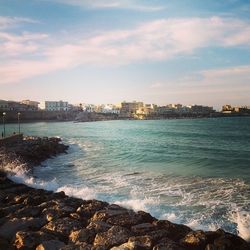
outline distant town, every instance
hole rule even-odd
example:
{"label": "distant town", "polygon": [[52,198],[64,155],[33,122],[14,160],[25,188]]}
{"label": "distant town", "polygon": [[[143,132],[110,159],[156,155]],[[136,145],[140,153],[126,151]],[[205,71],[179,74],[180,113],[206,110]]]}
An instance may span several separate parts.
{"label": "distant town", "polygon": [[24,100],[20,102],[16,101],[0,100],[0,112],[5,115],[6,121],[15,122],[17,111],[22,120],[68,120],[83,121],[121,119],[156,119],[179,118],[215,117],[232,115],[250,115],[250,106],[246,106],[234,107],[228,104],[223,106],[218,113],[213,107],[199,105],[168,104],[163,106],[159,106],[155,104],[146,104],[140,101],[128,102],[124,101],[118,104],[104,104],[98,105],[81,103],[74,105],[66,101],[45,101],[41,102],[29,100]]}

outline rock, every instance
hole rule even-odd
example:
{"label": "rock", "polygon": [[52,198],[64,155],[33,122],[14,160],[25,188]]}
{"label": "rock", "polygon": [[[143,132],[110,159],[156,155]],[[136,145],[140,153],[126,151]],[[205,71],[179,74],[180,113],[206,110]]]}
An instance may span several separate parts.
{"label": "rock", "polygon": [[142,235],[147,234],[147,233],[156,229],[157,229],[156,226],[155,226],[150,223],[141,223],[143,224],[139,224],[131,227],[132,232],[136,235]]}
{"label": "rock", "polygon": [[91,243],[92,243],[95,237],[95,231],[92,229],[84,229],[86,228],[76,231],[72,231],[69,237],[69,240],[74,243],[84,242]]}
{"label": "rock", "polygon": [[62,242],[58,240],[52,240],[48,241],[45,241],[41,243],[41,244],[36,247],[36,250],[59,250],[63,247],[64,247],[65,244]]}
{"label": "rock", "polygon": [[110,249],[111,247],[119,245],[126,242],[129,238],[130,237],[130,233],[128,229],[118,226],[112,226],[107,232],[99,233],[96,236],[94,240],[94,246],[101,246],[105,248],[106,249]]}
{"label": "rock", "polygon": [[154,250],[184,250],[188,248],[185,248],[179,244],[169,239],[164,243],[160,243],[154,246],[153,249]]}
{"label": "rock", "polygon": [[106,207],[106,208],[96,212],[92,218],[91,217],[91,221],[106,221],[110,218],[119,216],[124,215],[126,215],[133,212],[132,210],[128,210],[117,205],[115,205],[114,204]]}
{"label": "rock", "polygon": [[113,247],[112,250],[138,250],[142,249],[144,250],[148,250],[152,249],[152,238],[149,236],[139,236],[135,237],[130,237],[128,241],[128,242],[116,247]]}
{"label": "rock", "polygon": [[25,218],[17,219],[19,218],[14,218],[4,223],[0,228],[0,237],[10,240],[13,238],[18,231],[31,230],[38,230],[43,226],[44,226],[46,222],[44,219],[38,218]]}
{"label": "rock", "polygon": [[159,229],[163,229],[167,231],[167,233],[166,237],[167,237],[175,241],[177,241],[181,239],[187,235],[188,233],[192,231],[190,228],[184,225],[175,224],[170,222],[166,220],[160,220],[158,221],[154,221],[152,224],[156,226]]}
{"label": "rock", "polygon": [[0,249],[5,250],[14,250],[14,247],[8,242],[10,241],[5,240],[7,239],[0,238]]}
{"label": "rock", "polygon": [[101,221],[92,221],[94,222],[90,222],[90,223],[87,227],[87,229],[93,229],[96,233],[105,232],[109,230],[112,226],[109,224],[105,222]]}
{"label": "rock", "polygon": [[214,245],[210,244],[208,244],[205,248],[205,250],[217,250],[217,249]]}
{"label": "rock", "polygon": [[118,225],[128,227],[130,227],[139,223],[140,223],[140,218],[134,213],[125,213],[127,214],[122,214],[115,216],[112,217],[108,219],[107,220],[106,222],[112,225]]}
{"label": "rock", "polygon": [[14,244],[17,250],[18,249],[23,249],[27,250],[29,249],[33,249],[38,245],[44,241],[52,240],[53,239],[57,239],[51,234],[47,234],[41,231],[35,232],[20,231],[16,233],[16,236]]}
{"label": "rock", "polygon": [[128,241],[128,243],[129,243],[134,245],[134,249],[146,249],[144,250],[150,249],[152,248],[153,242],[151,237],[146,235],[147,236],[142,236],[130,237]]}
{"label": "rock", "polygon": [[198,231],[194,231],[187,234],[181,241],[181,243],[185,246],[191,248],[189,249],[199,250],[204,249],[206,245],[206,241],[207,241],[206,235],[203,231],[199,230]]}
{"label": "rock", "polygon": [[93,246],[89,244],[85,243],[80,243],[82,244],[74,245],[67,245],[59,249],[62,250],[92,250],[93,248]]}
{"label": "rock", "polygon": [[96,212],[104,209],[108,204],[108,203],[95,200],[90,200],[92,201],[86,201],[77,209],[77,213],[78,213],[83,217],[87,218],[91,218]]}
{"label": "rock", "polygon": [[42,228],[49,231],[53,231],[57,233],[61,234],[65,237],[68,237],[71,231],[75,231],[81,229],[83,226],[81,222],[77,220],[72,219],[67,217],[63,218],[51,221]]}
{"label": "rock", "polygon": [[137,214],[141,219],[142,222],[145,223],[151,223],[155,221],[156,221],[158,220],[150,215],[150,214],[143,211],[138,211]]}
{"label": "rock", "polygon": [[32,217],[36,217],[40,215],[41,213],[41,208],[37,207],[25,207],[21,209],[19,209],[19,210],[15,212],[15,217],[20,218],[31,216]]}
{"label": "rock", "polygon": [[215,246],[217,250],[232,250],[230,249],[237,250],[249,250],[249,244],[241,238],[235,235],[228,233],[224,233],[223,235],[218,238],[214,240],[214,246]]}

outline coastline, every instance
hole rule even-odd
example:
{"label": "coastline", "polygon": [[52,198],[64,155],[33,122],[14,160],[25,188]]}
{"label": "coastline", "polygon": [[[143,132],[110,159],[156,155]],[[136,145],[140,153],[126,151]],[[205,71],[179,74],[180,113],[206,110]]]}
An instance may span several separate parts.
{"label": "coastline", "polygon": [[[141,211],[137,212],[123,208],[117,205],[95,200],[83,200],[66,196],[63,192],[58,193],[37,189],[30,188],[23,184],[18,184],[13,182],[7,177],[5,173],[2,173],[0,179],[1,190],[0,229],[0,249],[47,249],[156,249],[243,249],[249,249],[249,244],[239,237],[235,235],[219,230],[213,232],[195,231],[184,225],[180,225],[165,221],[158,220],[147,213]],[[31,171],[33,166],[37,165],[47,158],[66,152],[67,146],[57,146],[62,145],[59,138],[38,138],[30,137],[16,147],[5,145],[0,164],[12,163],[18,159],[18,163],[27,166]],[[48,248],[42,248],[41,244]],[[25,149],[22,143],[26,145]]]}
{"label": "coastline", "polygon": [[[118,115],[114,114],[106,114],[94,112],[90,113],[85,112],[57,111],[33,111],[25,112],[25,111],[21,113],[21,123],[47,122],[85,122],[104,121],[127,120],[159,120],[182,119],[196,119],[215,118],[238,117],[249,117],[250,114],[240,113],[225,114],[220,112],[208,113],[172,113],[160,114],[158,115],[154,114],[142,117],[122,117]],[[5,123],[8,124],[17,123],[16,111],[11,111],[7,113],[5,119]]]}

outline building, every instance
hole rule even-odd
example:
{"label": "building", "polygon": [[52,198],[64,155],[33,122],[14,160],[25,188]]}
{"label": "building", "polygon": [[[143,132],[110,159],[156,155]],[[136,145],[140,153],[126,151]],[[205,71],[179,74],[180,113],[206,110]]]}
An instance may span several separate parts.
{"label": "building", "polygon": [[246,106],[234,107],[230,105],[226,104],[228,105],[224,105],[222,108],[222,113],[227,114],[235,113],[248,114],[250,113],[250,108]]}
{"label": "building", "polygon": [[12,101],[0,100],[0,110],[3,111],[19,111],[17,112],[26,111],[33,111],[38,110],[33,106],[27,105],[23,103],[19,102]]}
{"label": "building", "polygon": [[98,112],[106,114],[119,114],[120,112],[120,108],[113,104],[103,104],[97,107],[97,112]]}
{"label": "building", "polygon": [[68,102],[62,101],[45,101],[40,104],[40,108],[43,109],[47,111],[68,111],[70,109],[69,104]]}
{"label": "building", "polygon": [[39,109],[39,105],[40,103],[36,101],[26,100],[24,100],[19,103],[24,104],[28,106],[29,106],[30,109],[36,111]]}
{"label": "building", "polygon": [[192,113],[207,114],[215,112],[215,109],[214,111],[213,107],[198,105],[192,105],[191,107],[191,111]]}
{"label": "building", "polygon": [[122,102],[121,104],[121,108],[120,113],[121,117],[134,117],[137,113],[139,110],[143,109],[144,106],[143,102],[139,102],[133,101],[135,102]]}

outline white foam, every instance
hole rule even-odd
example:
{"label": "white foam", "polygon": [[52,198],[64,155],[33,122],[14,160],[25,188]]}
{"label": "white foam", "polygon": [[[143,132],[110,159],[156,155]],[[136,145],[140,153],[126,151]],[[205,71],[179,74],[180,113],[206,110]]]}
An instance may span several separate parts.
{"label": "white foam", "polygon": [[85,200],[94,199],[96,198],[96,193],[94,189],[87,187],[75,187],[68,185],[60,187],[56,190],[57,192],[64,191],[66,195],[75,197],[80,198]]}
{"label": "white foam", "polygon": [[237,210],[239,211],[234,212],[232,217],[233,217],[234,222],[237,224],[238,235],[247,241],[250,241],[250,212],[245,211],[241,211]]}
{"label": "white foam", "polygon": [[172,222],[176,222],[177,218],[176,214],[174,213],[167,213],[163,214],[161,218],[164,219],[168,220]]}
{"label": "white foam", "polygon": [[35,188],[39,188],[47,190],[52,191],[56,190],[58,187],[58,183],[57,185],[56,179],[49,181],[48,182],[40,180],[28,175],[28,173],[26,169],[21,165],[11,169],[11,174],[8,174],[8,177],[15,182],[18,183],[26,184],[27,186]]}
{"label": "white foam", "polygon": [[157,201],[151,198],[147,198],[143,199],[131,199],[120,201],[115,201],[114,203],[121,206],[138,211],[142,210],[148,212],[150,206],[156,204],[157,202]]}

